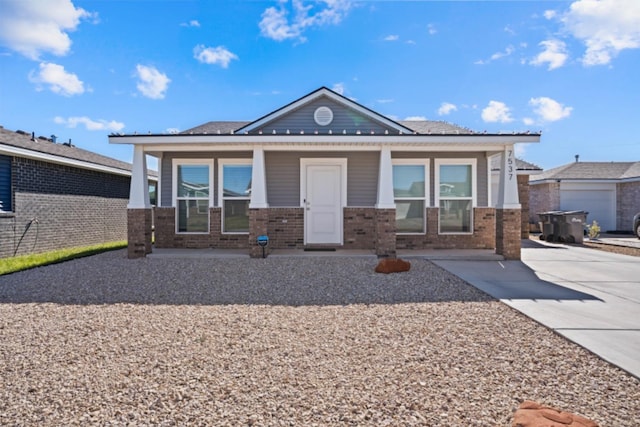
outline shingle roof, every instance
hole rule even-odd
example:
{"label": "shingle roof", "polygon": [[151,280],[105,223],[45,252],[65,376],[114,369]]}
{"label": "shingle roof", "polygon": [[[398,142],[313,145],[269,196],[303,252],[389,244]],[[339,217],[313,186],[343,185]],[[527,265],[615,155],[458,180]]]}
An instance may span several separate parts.
{"label": "shingle roof", "polygon": [[131,172],[131,164],[76,147],[58,143],[54,143],[49,139],[42,137],[36,137],[33,141],[31,134],[20,131],[10,131],[0,126],[0,145],[10,146],[73,160],[77,160],[118,169]]}
{"label": "shingle roof", "polygon": [[211,121],[206,123],[184,131],[180,134],[229,134],[247,125],[252,122],[246,121]]}
{"label": "shingle roof", "polygon": [[547,170],[531,179],[531,182],[549,180],[619,180],[640,177],[640,162],[574,162]]}

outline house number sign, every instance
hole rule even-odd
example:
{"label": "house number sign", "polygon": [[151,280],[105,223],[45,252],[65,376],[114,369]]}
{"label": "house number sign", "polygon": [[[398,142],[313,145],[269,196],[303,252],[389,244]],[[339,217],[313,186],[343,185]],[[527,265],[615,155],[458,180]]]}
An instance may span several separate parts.
{"label": "house number sign", "polygon": [[513,174],[514,168],[514,163],[515,163],[513,150],[507,150],[508,153],[507,158],[507,165],[508,179],[511,181],[513,178],[514,172]]}

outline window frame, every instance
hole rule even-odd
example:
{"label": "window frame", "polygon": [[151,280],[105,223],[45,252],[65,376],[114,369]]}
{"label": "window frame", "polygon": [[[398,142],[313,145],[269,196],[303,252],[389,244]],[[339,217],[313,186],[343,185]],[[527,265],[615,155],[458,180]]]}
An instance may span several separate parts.
{"label": "window frame", "polygon": [[427,219],[426,210],[430,205],[430,159],[426,158],[414,159],[392,158],[392,178],[393,176],[393,167],[405,165],[408,166],[420,166],[424,167],[424,175],[425,179],[424,188],[424,197],[396,197],[394,193],[394,204],[396,204],[396,213],[397,211],[397,201],[424,201],[422,214],[423,216],[422,231],[418,232],[398,232],[396,229],[396,235],[425,235],[427,232]]}
{"label": "window frame", "polygon": [[[175,222],[175,234],[197,234],[201,235],[210,233],[210,219],[211,217],[210,208],[214,206],[214,193],[213,189],[214,179],[214,159],[184,158],[172,158],[172,206],[176,209]],[[209,171],[208,175],[209,183],[209,192],[208,197],[178,197],[178,167],[187,165],[209,166]],[[178,203],[181,200],[206,200],[208,205],[207,208],[207,231],[179,231],[179,226]],[[198,203],[198,209],[200,209],[200,205]]]}
{"label": "window frame", "polygon": [[251,224],[249,224],[249,229],[246,231],[225,231],[224,227],[225,225],[225,208],[224,204],[225,200],[247,200],[250,205],[251,199],[251,195],[244,197],[224,197],[224,166],[234,165],[247,166],[247,165],[253,168],[253,160],[250,158],[222,158],[218,160],[218,205],[221,210],[221,234],[234,234],[232,235],[244,234],[249,235]]}
{"label": "window frame", "polygon": [[[0,158],[2,158],[2,162],[7,164],[7,178],[8,176],[6,191],[7,189],[7,194],[0,194],[0,213],[6,215],[14,213],[13,186],[13,157],[4,154],[0,154]],[[9,209],[5,209],[3,201],[8,201]]]}
{"label": "window frame", "polygon": [[[438,210],[438,234],[447,235],[472,235],[474,232],[474,208],[477,207],[477,158],[441,158],[434,160],[434,188],[435,196],[434,203]],[[471,166],[471,196],[457,197],[441,197],[440,192],[440,168],[447,165],[462,166]],[[451,201],[467,200],[471,201],[470,223],[468,232],[441,232],[441,223],[440,200],[453,200]]]}

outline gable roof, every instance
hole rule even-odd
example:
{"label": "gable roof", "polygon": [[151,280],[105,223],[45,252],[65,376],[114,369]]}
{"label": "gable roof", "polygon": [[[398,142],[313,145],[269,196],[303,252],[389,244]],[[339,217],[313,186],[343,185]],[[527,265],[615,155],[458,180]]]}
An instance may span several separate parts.
{"label": "gable roof", "polygon": [[370,119],[394,130],[401,134],[411,134],[412,130],[374,111],[357,103],[342,95],[323,86],[316,90],[264,116],[237,130],[240,133],[250,133],[258,129],[268,123],[272,122],[285,115],[301,107],[321,98],[327,98],[334,102],[357,112]]}
{"label": "gable roof", "polygon": [[0,153],[12,156],[32,158],[38,160],[97,170],[124,175],[131,175],[131,164],[76,147],[68,143],[55,143],[50,139],[41,136],[37,137],[24,131],[11,131],[0,126]]}
{"label": "gable roof", "polygon": [[584,162],[580,161],[571,163],[547,170],[530,180],[531,183],[550,180],[576,180],[580,181],[597,180],[609,180],[614,181],[640,179],[640,162]]}

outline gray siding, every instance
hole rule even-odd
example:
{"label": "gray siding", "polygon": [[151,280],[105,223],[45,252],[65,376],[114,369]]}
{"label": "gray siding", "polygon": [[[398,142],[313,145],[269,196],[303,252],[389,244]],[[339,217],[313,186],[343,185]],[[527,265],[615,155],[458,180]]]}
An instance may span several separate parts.
{"label": "gray siding", "polygon": [[265,156],[267,181],[267,195],[269,205],[273,207],[287,207],[300,206],[300,158],[347,158],[347,206],[374,206],[377,198],[377,182],[379,158],[379,152],[266,152]]}
{"label": "gray siding", "polygon": [[[370,118],[363,115],[342,105],[337,104],[328,98],[322,97],[287,114],[279,119],[267,124],[260,129],[264,133],[272,133],[274,129],[278,134],[285,134],[288,129],[293,134],[299,134],[303,129],[305,133],[312,133],[317,130],[320,134],[326,134],[331,129],[334,134],[341,133],[346,130],[348,134],[355,134],[359,129],[363,134],[373,131],[377,134],[381,134],[386,130],[393,131]],[[314,122],[314,111],[321,106],[328,106],[333,112],[333,120],[329,125],[320,126]]]}
{"label": "gray siding", "polygon": [[[271,207],[297,207],[300,203],[300,158],[347,158],[347,205],[351,207],[375,207],[377,196],[379,157],[379,151],[345,152],[294,152],[266,151],[265,158],[267,189],[267,201]],[[438,153],[420,152],[392,152],[392,158],[426,158],[430,160],[430,197],[429,204],[434,207],[435,195],[435,159],[472,158],[477,159],[477,206],[488,206],[487,156],[483,153],[469,153],[447,152]],[[192,158],[215,159],[214,168],[214,200],[217,205],[217,196],[218,158],[251,158],[252,152],[244,151],[239,152],[175,153],[165,153],[161,162],[161,178],[162,206],[169,207],[172,203],[172,158]]]}

